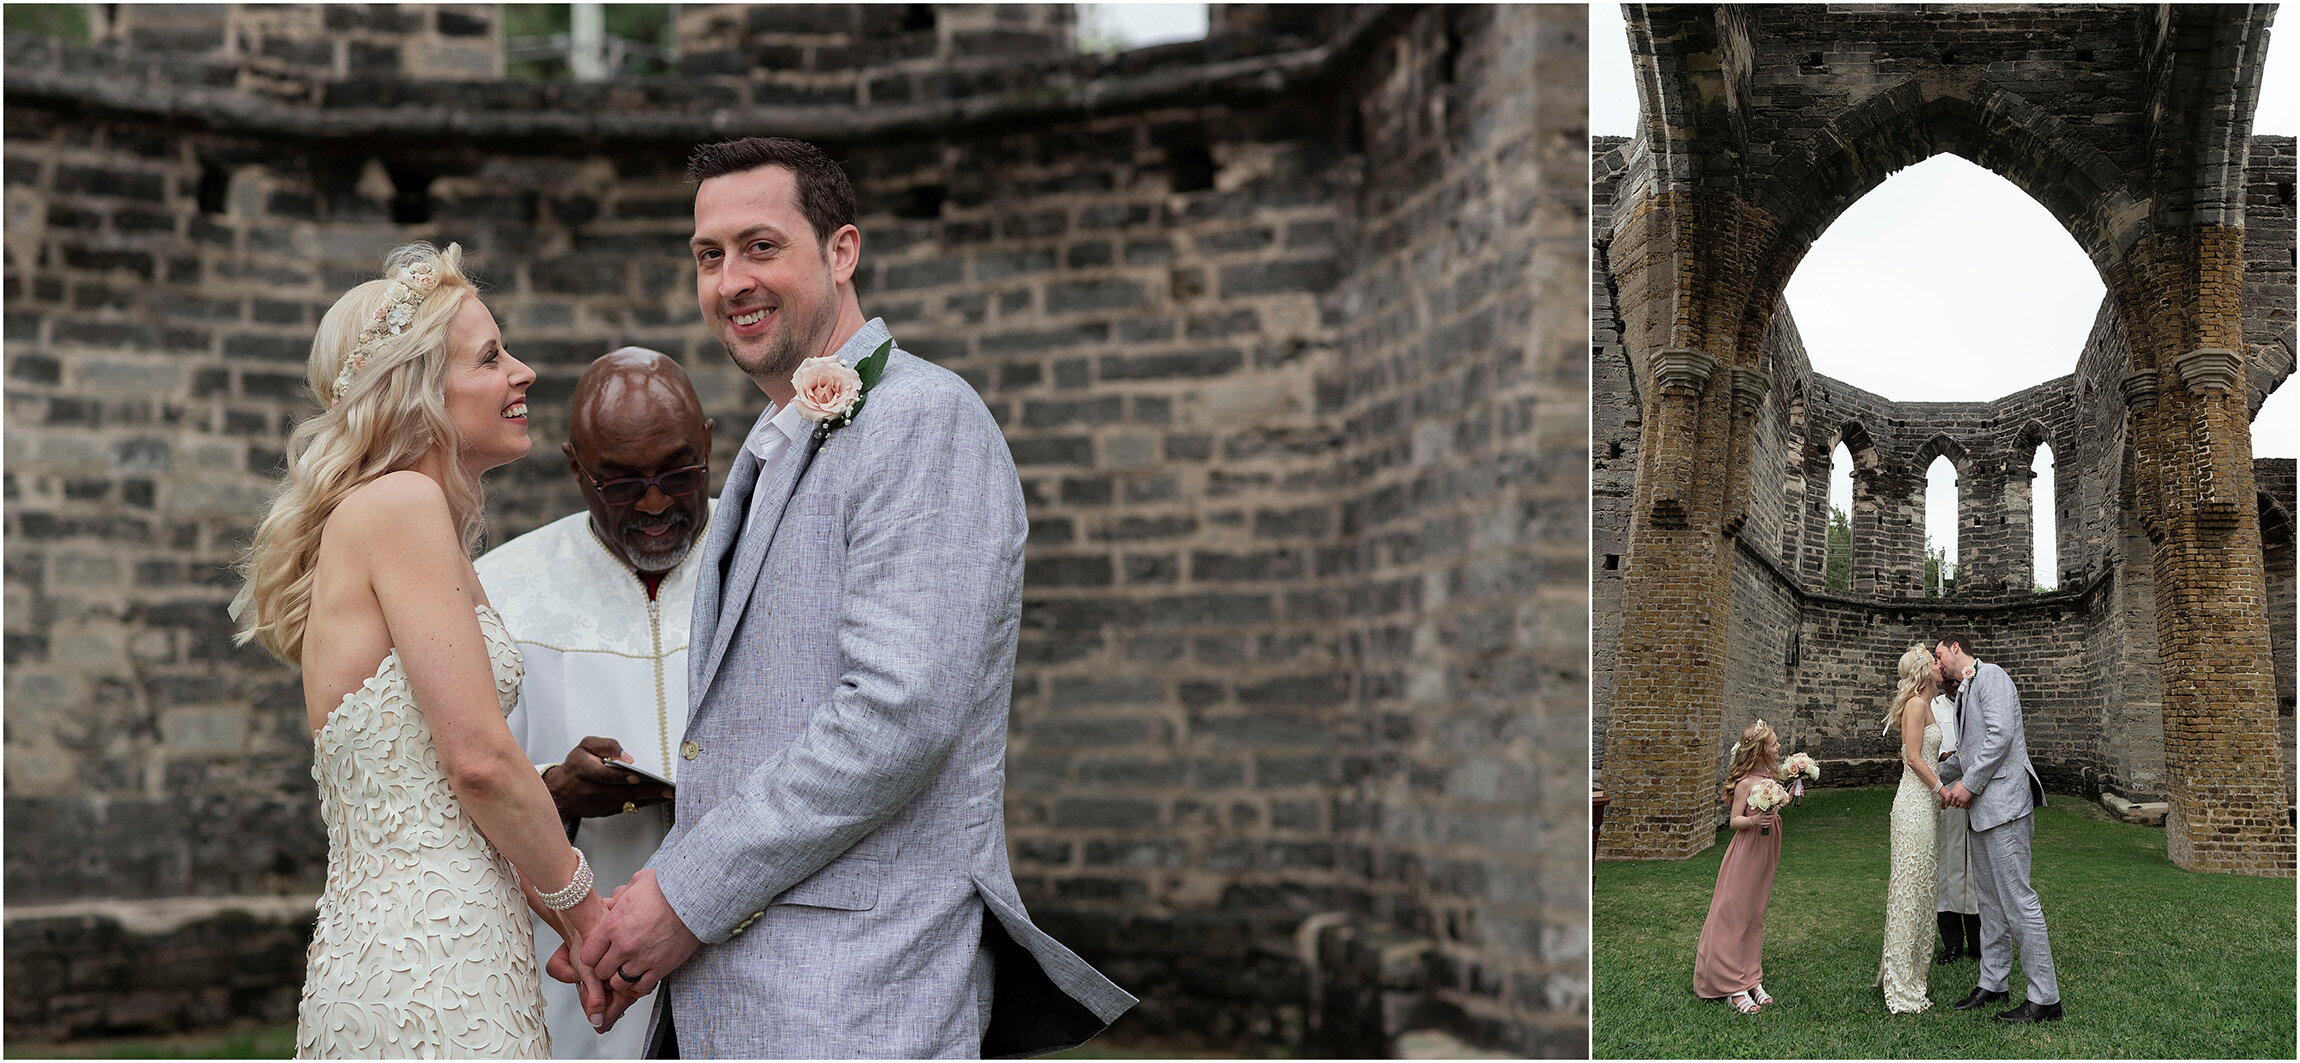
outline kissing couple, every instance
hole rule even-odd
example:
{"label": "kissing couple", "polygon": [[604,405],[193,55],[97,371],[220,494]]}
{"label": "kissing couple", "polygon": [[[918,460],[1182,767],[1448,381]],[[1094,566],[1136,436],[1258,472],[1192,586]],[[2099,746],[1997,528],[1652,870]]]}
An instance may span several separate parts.
{"label": "kissing couple", "polygon": [[1006,861],[1002,786],[1027,524],[1019,481],[1003,437],[980,398],[954,374],[897,349],[883,321],[863,318],[852,279],[863,248],[851,185],[819,148],[783,138],[748,138],[694,151],[696,290],[704,322],[769,402],[733,465],[699,554],[674,823],[644,868],[604,898],[505,716],[519,701],[523,661],[472,567],[483,519],[480,474],[528,454],[526,394],[536,375],[511,354],[453,246],[406,245],[326,312],[311,350],[308,379],[322,406],[290,439],[287,480],[258,528],[233,610],[240,635],[300,669],[330,856],[297,1024],[301,1057],[546,1057],[550,1052],[530,910],[567,943],[544,966],[579,987],[586,1017],[606,1029],[648,995],[648,1057],[950,1057],[1035,1054],[1078,1045],[1135,1002],[1029,921]]}

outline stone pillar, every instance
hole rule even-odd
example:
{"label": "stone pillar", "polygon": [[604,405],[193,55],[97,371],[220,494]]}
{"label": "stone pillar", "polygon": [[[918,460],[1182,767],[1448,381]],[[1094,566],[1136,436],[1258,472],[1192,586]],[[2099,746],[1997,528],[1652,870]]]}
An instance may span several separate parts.
{"label": "stone pillar", "polygon": [[2242,229],[2209,225],[2145,236],[2114,271],[2114,290],[2138,371],[2124,385],[2130,410],[2141,522],[2151,546],[2163,691],[2168,851],[2176,865],[2193,870],[2293,876],[2295,838],[2287,813],[2292,784],[2281,768],[2265,578],[2241,360]]}
{"label": "stone pillar", "polygon": [[1611,798],[1599,858],[1685,858],[1714,842],[1715,774],[1722,708],[1717,669],[1725,659],[1731,588],[1730,539],[1720,536],[1718,470],[1727,451],[1717,432],[1702,429],[1730,400],[1730,376],[1717,374],[1718,359],[1702,351],[1669,348],[1650,356],[1641,471],[1623,591],[1623,619],[1604,763],[1604,782]]}
{"label": "stone pillar", "polygon": [[2034,452],[2030,450],[2027,464],[2018,464],[2022,455],[2016,453],[2006,464],[2003,474],[2003,510],[2002,553],[1993,566],[1992,577],[2010,594],[2016,596],[2033,594],[2037,583],[2037,557],[2034,547],[2036,497],[2034,493]]}

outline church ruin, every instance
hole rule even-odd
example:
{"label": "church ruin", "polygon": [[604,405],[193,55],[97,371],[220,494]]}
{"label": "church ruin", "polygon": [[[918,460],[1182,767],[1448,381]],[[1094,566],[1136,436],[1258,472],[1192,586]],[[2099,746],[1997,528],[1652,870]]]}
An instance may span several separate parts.
{"label": "church ruin", "polygon": [[[1603,138],[1595,148],[1593,442],[1595,766],[1610,797],[1598,858],[1683,858],[1712,844],[1722,757],[1741,727],[1757,716],[1776,722],[1785,743],[1833,763],[1831,780],[1898,777],[1875,723],[1898,651],[1944,627],[1968,628],[2020,684],[2030,753],[2051,790],[2168,803],[2168,852],[2186,869],[2293,875],[2293,462],[2252,459],[2251,416],[2294,369],[2293,138],[2249,135],[2273,6],[1630,6],[1627,22],[1643,113],[1637,138]],[[2098,267],[2108,294],[2070,375],[2010,394],[1956,403],[1897,403],[1813,372],[1781,293],[1801,257],[1842,211],[1900,168],[1951,151],[2002,176],[2050,210]],[[1961,494],[1955,595],[1928,598],[1922,581],[1925,470],[1939,456],[1954,463]],[[1850,587],[1832,591],[1822,578],[1831,454],[1847,447],[1855,486]],[[2029,549],[2030,463],[2041,445],[2055,455],[2056,589],[2038,594]]]}

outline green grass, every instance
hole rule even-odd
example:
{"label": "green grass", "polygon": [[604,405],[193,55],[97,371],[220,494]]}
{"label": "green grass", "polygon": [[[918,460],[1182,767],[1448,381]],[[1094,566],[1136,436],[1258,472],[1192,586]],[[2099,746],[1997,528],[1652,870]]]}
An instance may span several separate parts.
{"label": "green grass", "polygon": [[[1787,812],[1783,852],[1767,918],[1764,983],[1777,1002],[1751,1017],[1697,998],[1691,988],[1694,953],[1727,839],[1687,861],[1603,861],[1594,867],[1593,1035],[1596,1058],[2295,1058],[2295,880],[2189,873],[2168,862],[2163,830],[2112,822],[2075,798],[2059,798],[2038,813],[2032,880],[2043,902],[2067,1017],[2058,1022],[2018,1026],[1993,1022],[1994,1008],[1960,1013],[1949,1007],[1975,987],[1978,966],[1969,960],[1931,972],[1931,1011],[1891,1016],[1874,981],[1881,949],[1891,787],[1816,791]],[[2016,963],[2010,987],[2015,1001],[2023,999],[2024,982]]]}
{"label": "green grass", "polygon": [[9,1040],[5,1054],[8,1058],[92,1058],[149,1059],[172,1058],[266,1059],[293,1058],[295,1051],[295,1027],[291,1024],[182,1034],[165,1038],[87,1039],[58,1043]]}

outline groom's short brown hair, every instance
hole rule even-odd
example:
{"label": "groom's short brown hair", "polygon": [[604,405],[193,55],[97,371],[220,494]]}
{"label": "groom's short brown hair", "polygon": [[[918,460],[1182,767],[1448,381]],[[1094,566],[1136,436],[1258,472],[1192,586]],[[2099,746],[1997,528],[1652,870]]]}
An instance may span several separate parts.
{"label": "groom's short brown hair", "polygon": [[846,173],[818,147],[808,142],[785,137],[751,137],[699,145],[688,159],[688,176],[697,184],[712,178],[778,165],[791,171],[797,183],[799,208],[820,244],[844,226],[856,224],[856,195]]}
{"label": "groom's short brown hair", "polygon": [[1951,631],[1937,634],[1935,641],[1936,647],[1943,644],[1955,646],[1966,655],[1977,658],[1977,653],[1972,648],[1974,644],[1970,635],[1960,631]]}

